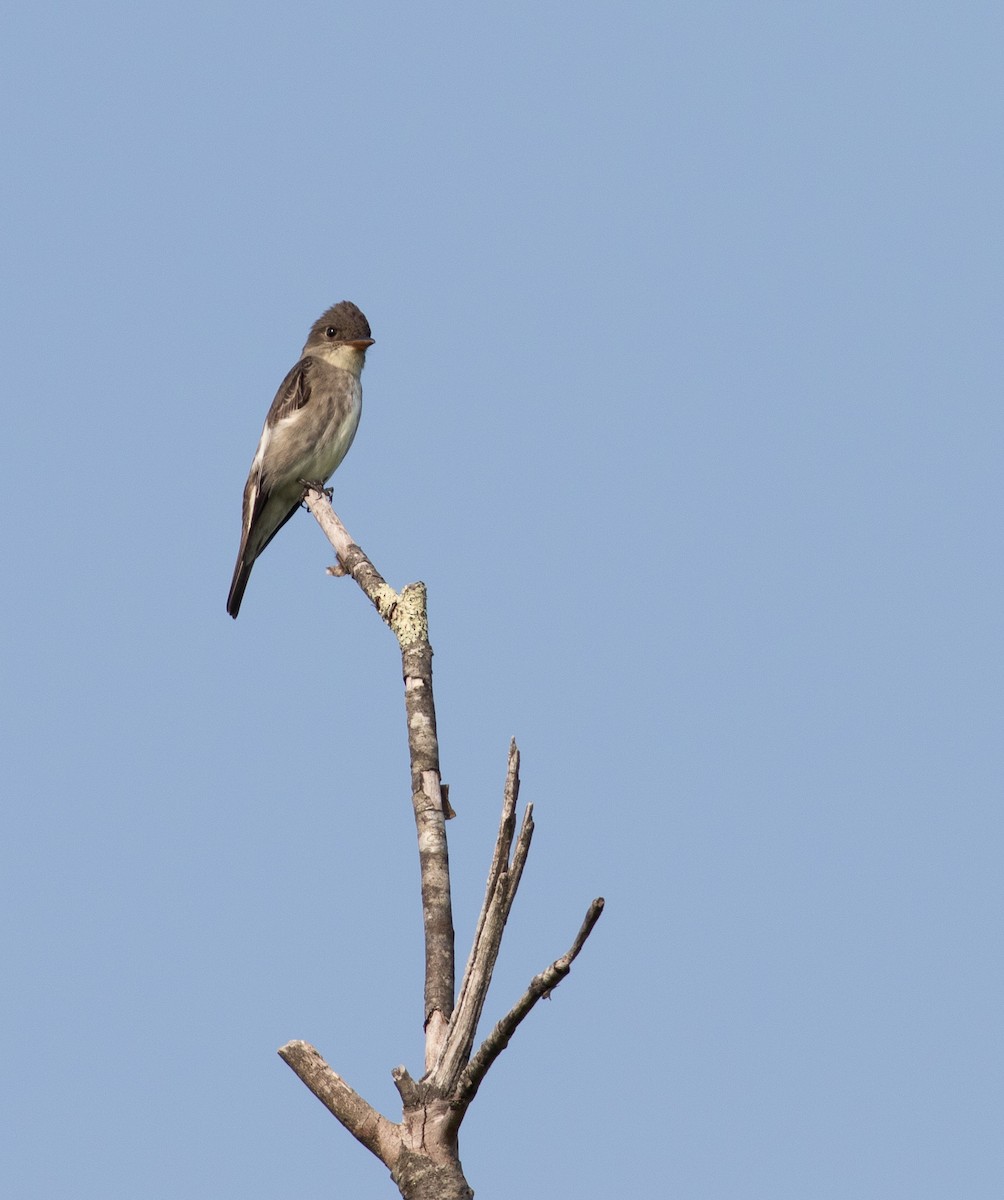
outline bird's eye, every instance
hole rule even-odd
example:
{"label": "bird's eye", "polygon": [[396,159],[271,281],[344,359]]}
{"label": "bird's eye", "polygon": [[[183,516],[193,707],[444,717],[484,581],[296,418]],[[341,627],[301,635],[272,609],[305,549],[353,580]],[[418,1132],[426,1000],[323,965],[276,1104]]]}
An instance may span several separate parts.
{"label": "bird's eye", "polygon": [[335,338],[337,335],[337,331],[336,327],[332,326],[328,326],[325,330],[325,336],[331,339]]}

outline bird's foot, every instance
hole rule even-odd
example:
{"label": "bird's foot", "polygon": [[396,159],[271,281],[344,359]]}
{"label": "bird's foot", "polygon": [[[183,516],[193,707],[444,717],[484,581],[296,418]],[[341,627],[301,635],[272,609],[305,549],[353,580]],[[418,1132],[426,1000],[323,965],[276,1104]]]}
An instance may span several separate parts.
{"label": "bird's foot", "polygon": [[316,490],[323,494],[330,502],[333,496],[333,488],[329,487],[325,487],[322,480],[315,481],[304,479],[300,479],[297,481],[303,485],[305,492],[309,490]]}

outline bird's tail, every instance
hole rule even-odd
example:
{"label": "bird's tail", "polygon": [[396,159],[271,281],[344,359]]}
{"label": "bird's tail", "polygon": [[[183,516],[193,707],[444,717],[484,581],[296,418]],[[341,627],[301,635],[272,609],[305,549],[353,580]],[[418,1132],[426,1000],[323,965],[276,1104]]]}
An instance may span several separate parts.
{"label": "bird's tail", "polygon": [[255,558],[246,561],[242,547],[242,553],[238,556],[227,602],[227,612],[235,620],[238,615],[243,596],[248,582]]}

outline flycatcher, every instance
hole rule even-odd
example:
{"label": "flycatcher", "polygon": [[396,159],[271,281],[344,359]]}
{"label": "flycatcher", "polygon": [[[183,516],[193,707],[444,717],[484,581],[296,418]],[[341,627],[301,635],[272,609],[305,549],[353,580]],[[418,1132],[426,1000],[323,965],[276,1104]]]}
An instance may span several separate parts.
{"label": "flycatcher", "polygon": [[242,536],[226,609],[236,619],[254,562],[299,506],[307,484],[323,485],[336,470],[351,445],[359,423],[362,401],[361,376],[367,348],[373,344],[369,324],[359,308],[345,300],[328,309],[313,325],[299,360],[283,380],[268,412],[244,491]]}

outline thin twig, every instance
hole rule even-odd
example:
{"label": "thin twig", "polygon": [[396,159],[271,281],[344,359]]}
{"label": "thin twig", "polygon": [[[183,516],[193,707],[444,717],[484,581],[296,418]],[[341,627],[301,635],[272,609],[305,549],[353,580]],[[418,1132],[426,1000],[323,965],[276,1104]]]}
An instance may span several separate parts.
{"label": "thin twig", "polygon": [[[499,904],[497,895],[500,878],[508,865],[515,828],[515,811],[519,790],[519,752],[515,739],[511,739],[499,827],[487,880],[485,893],[450,1028],[439,1059],[433,1073],[436,1080],[445,1090],[450,1090],[460,1070],[466,1065],[483,1002],[483,993],[479,1004],[476,1000],[477,980],[484,968],[483,939],[486,927]],[[487,993],[487,984],[482,992]]]}
{"label": "thin twig", "polygon": [[604,899],[598,898],[592,902],[576,937],[568,952],[531,980],[527,990],[510,1012],[498,1022],[463,1072],[456,1090],[457,1101],[465,1105],[470,1103],[488,1070],[508,1044],[515,1031],[540,998],[549,994],[570,971],[571,964],[578,955],[604,908]]}
{"label": "thin twig", "polygon": [[[511,910],[533,834],[532,805],[528,805],[510,866],[503,864],[498,871],[485,919],[476,936],[465,973],[464,986],[448,1032],[442,1053],[430,1075],[430,1082],[448,1094],[452,1094],[456,1084],[468,1062],[476,1031],[491,982],[507,920]],[[503,831],[499,836],[508,838],[512,835]]]}
{"label": "thin twig", "polygon": [[332,508],[329,497],[323,489],[308,486],[304,493],[303,502],[315,518],[339,558],[339,569],[330,568],[332,573],[349,573],[374,605],[383,620],[397,633],[394,625],[399,596],[386,582],[349,533]]}
{"label": "thin twig", "polygon": [[[515,813],[520,787],[519,769],[520,765],[520,753],[514,737],[510,744],[500,823],[487,880],[486,889],[473,940],[473,946],[478,944],[501,871],[508,862],[515,829]],[[473,958],[473,949],[461,988],[461,998],[465,989]]]}

